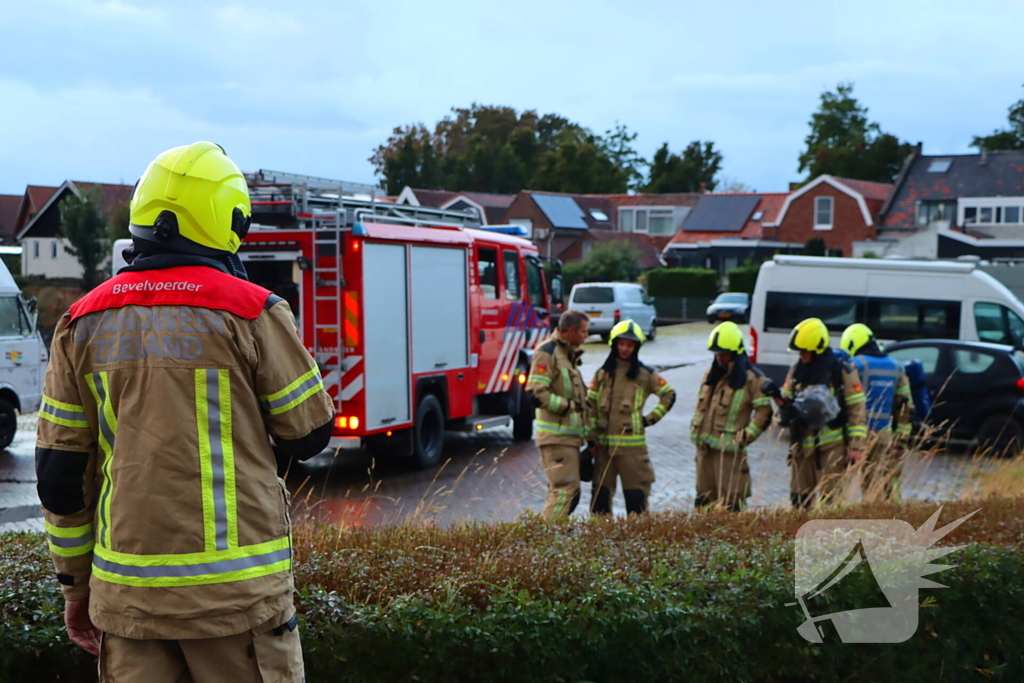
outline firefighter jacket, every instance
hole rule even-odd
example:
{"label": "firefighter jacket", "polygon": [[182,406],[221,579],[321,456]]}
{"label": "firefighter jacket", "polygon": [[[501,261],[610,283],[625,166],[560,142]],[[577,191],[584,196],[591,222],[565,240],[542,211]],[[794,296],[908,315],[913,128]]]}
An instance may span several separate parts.
{"label": "firefighter jacket", "polygon": [[826,350],[809,365],[798,361],[789,371],[781,391],[783,399],[793,399],[803,388],[816,384],[825,384],[840,404],[840,415],[817,431],[795,428],[790,435],[806,454],[818,447],[831,447],[845,442],[850,450],[863,451],[867,434],[865,403],[866,396],[855,366],[848,358],[841,357],[830,349]]}
{"label": "firefighter jacket", "polygon": [[100,630],[131,639],[184,639],[220,637],[240,633],[264,623],[293,604],[292,554],[287,490],[277,475],[273,445],[298,453],[303,444],[313,450],[326,446],[335,412],[316,365],[298,337],[288,304],[264,289],[213,267],[194,265],[122,273],[93,290],[60,319],[53,338],[39,420],[36,459],[39,492],[52,559],[66,600],[89,598],[92,621]]}
{"label": "firefighter jacket", "polygon": [[697,446],[718,451],[739,451],[762,434],[769,425],[772,417],[771,398],[762,393],[766,377],[741,354],[724,369],[714,362],[706,372],[702,381],[697,404],[690,426],[691,439]]}
{"label": "firefighter jacket", "polygon": [[587,407],[586,388],[578,367],[581,351],[562,340],[560,332],[556,330],[550,339],[538,348],[534,354],[526,388],[532,395],[536,409],[535,424],[536,442],[538,446],[555,445],[582,446],[587,424]]}
{"label": "firefighter jacket", "polygon": [[914,406],[909,381],[899,362],[883,354],[875,355],[862,354],[855,357],[853,361],[866,394],[867,428],[874,432],[891,430],[900,438],[910,436]]}
{"label": "firefighter jacket", "polygon": [[[675,403],[675,391],[656,371],[637,361],[635,377],[630,379],[631,361],[613,357],[612,363],[607,363],[597,371],[588,392],[590,423],[589,438],[606,448],[609,452],[626,455],[646,453],[645,429],[661,420]],[[650,413],[643,415],[644,404],[652,394],[660,400]]]}

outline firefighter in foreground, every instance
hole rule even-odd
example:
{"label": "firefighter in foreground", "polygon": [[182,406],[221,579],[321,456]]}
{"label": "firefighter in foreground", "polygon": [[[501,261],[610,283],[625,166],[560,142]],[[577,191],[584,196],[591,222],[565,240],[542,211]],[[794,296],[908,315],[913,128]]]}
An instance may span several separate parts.
{"label": "firefighter in foreground", "polygon": [[[591,424],[590,437],[597,445],[592,448],[594,460],[591,512],[595,514],[610,514],[617,478],[621,478],[627,514],[644,513],[655,474],[648,455],[645,437],[645,430],[662,419],[675,403],[675,392],[663,377],[639,361],[639,350],[647,338],[634,320],[625,320],[615,325],[609,334],[611,350],[602,367],[597,371],[588,391]],[[643,415],[644,404],[652,394],[660,400],[650,413]]]}
{"label": "firefighter in foreground", "polygon": [[741,510],[750,494],[751,480],[746,455],[746,447],[766,430],[772,418],[771,398],[764,392],[771,391],[771,382],[750,361],[745,352],[741,328],[733,322],[724,322],[712,329],[707,348],[715,354],[711,367],[705,372],[691,426],[691,439],[697,446],[695,508],[720,504],[733,511]]}
{"label": "firefighter in foreground", "polygon": [[66,602],[65,619],[71,640],[99,658],[100,681],[157,683],[273,680],[299,683],[304,678],[294,599],[288,493],[276,473],[276,457],[304,459],[321,451],[330,439],[334,410],[314,362],[297,337],[288,303],[246,280],[236,252],[250,225],[250,200],[243,175],[217,144],[201,142],[167,151],[154,159],[136,186],[130,205],[130,265],[73,306],[58,323],[52,344],[38,429],[36,464],[48,544]]}
{"label": "firefighter in foreground", "polygon": [[862,481],[864,492],[876,492],[884,499],[898,501],[905,443],[910,435],[914,408],[910,384],[901,364],[884,353],[877,343],[873,331],[863,323],[857,323],[844,330],[839,347],[851,356],[866,394],[866,414],[868,433],[866,447],[865,468]]}
{"label": "firefighter in foreground", "polygon": [[589,318],[585,313],[569,309],[561,315],[558,327],[550,339],[539,347],[534,355],[526,388],[536,405],[535,440],[541,452],[541,459],[548,482],[548,490],[542,515],[546,519],[568,517],[577,506],[580,498],[580,449],[583,444],[587,425],[586,413],[587,405],[586,387],[578,367],[582,353],[579,347],[589,335]]}
{"label": "firefighter in foreground", "polygon": [[819,318],[809,318],[799,323],[792,331],[789,342],[790,350],[798,352],[801,358],[789,371],[779,398],[781,424],[790,430],[791,501],[794,507],[803,508],[810,507],[814,501],[814,494],[818,492],[820,502],[827,502],[836,495],[840,478],[848,464],[856,464],[862,460],[866,432],[865,395],[856,369],[851,361],[839,357],[829,346],[830,338],[826,325]]}

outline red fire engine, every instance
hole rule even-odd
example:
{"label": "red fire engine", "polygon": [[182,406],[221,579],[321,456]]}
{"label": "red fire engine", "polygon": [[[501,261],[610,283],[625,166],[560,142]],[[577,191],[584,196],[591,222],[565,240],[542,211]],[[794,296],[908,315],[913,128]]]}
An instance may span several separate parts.
{"label": "red fire engine", "polygon": [[536,248],[517,226],[479,227],[479,217],[471,211],[447,211],[399,205],[373,198],[376,188],[289,174],[262,171],[249,177],[254,226],[239,252],[253,281],[287,299],[295,315],[299,333],[316,359],[337,408],[335,435],[347,446],[364,445],[380,453],[412,455],[422,468],[440,462],[446,430],[472,431],[512,424],[515,438],[530,439],[534,409],[523,393],[532,352],[547,334],[552,300],[561,300],[559,276],[548,283]]}

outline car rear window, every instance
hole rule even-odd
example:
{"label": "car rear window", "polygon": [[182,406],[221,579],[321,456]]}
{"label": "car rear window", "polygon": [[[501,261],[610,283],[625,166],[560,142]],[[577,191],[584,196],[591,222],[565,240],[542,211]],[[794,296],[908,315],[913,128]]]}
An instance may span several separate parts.
{"label": "car rear window", "polygon": [[721,294],[715,301],[715,303],[730,303],[743,304],[747,303],[747,295],[743,294]]}
{"label": "car rear window", "polygon": [[578,304],[593,304],[614,303],[614,293],[612,287],[594,286],[580,287],[576,289],[573,295],[573,303]]}
{"label": "car rear window", "polygon": [[956,349],[954,352],[954,360],[957,372],[968,374],[980,374],[985,372],[996,362],[996,356],[990,353],[969,349]]}

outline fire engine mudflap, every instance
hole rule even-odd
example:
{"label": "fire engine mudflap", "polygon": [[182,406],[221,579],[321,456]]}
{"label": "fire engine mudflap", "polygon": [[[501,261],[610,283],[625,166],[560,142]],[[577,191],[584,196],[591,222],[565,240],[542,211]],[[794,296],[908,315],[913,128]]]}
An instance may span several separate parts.
{"label": "fire engine mudflap", "polygon": [[513,233],[514,227],[485,230],[458,227],[356,222],[349,229],[336,225],[303,230],[255,230],[245,242],[243,253],[251,278],[289,300],[296,315],[298,331],[321,367],[324,380],[338,407],[334,446],[366,447],[379,456],[410,456],[419,467],[431,467],[442,461],[446,429],[473,432],[512,424],[515,439],[531,439],[534,409],[524,390],[531,354],[548,332],[549,290],[535,245]]}

